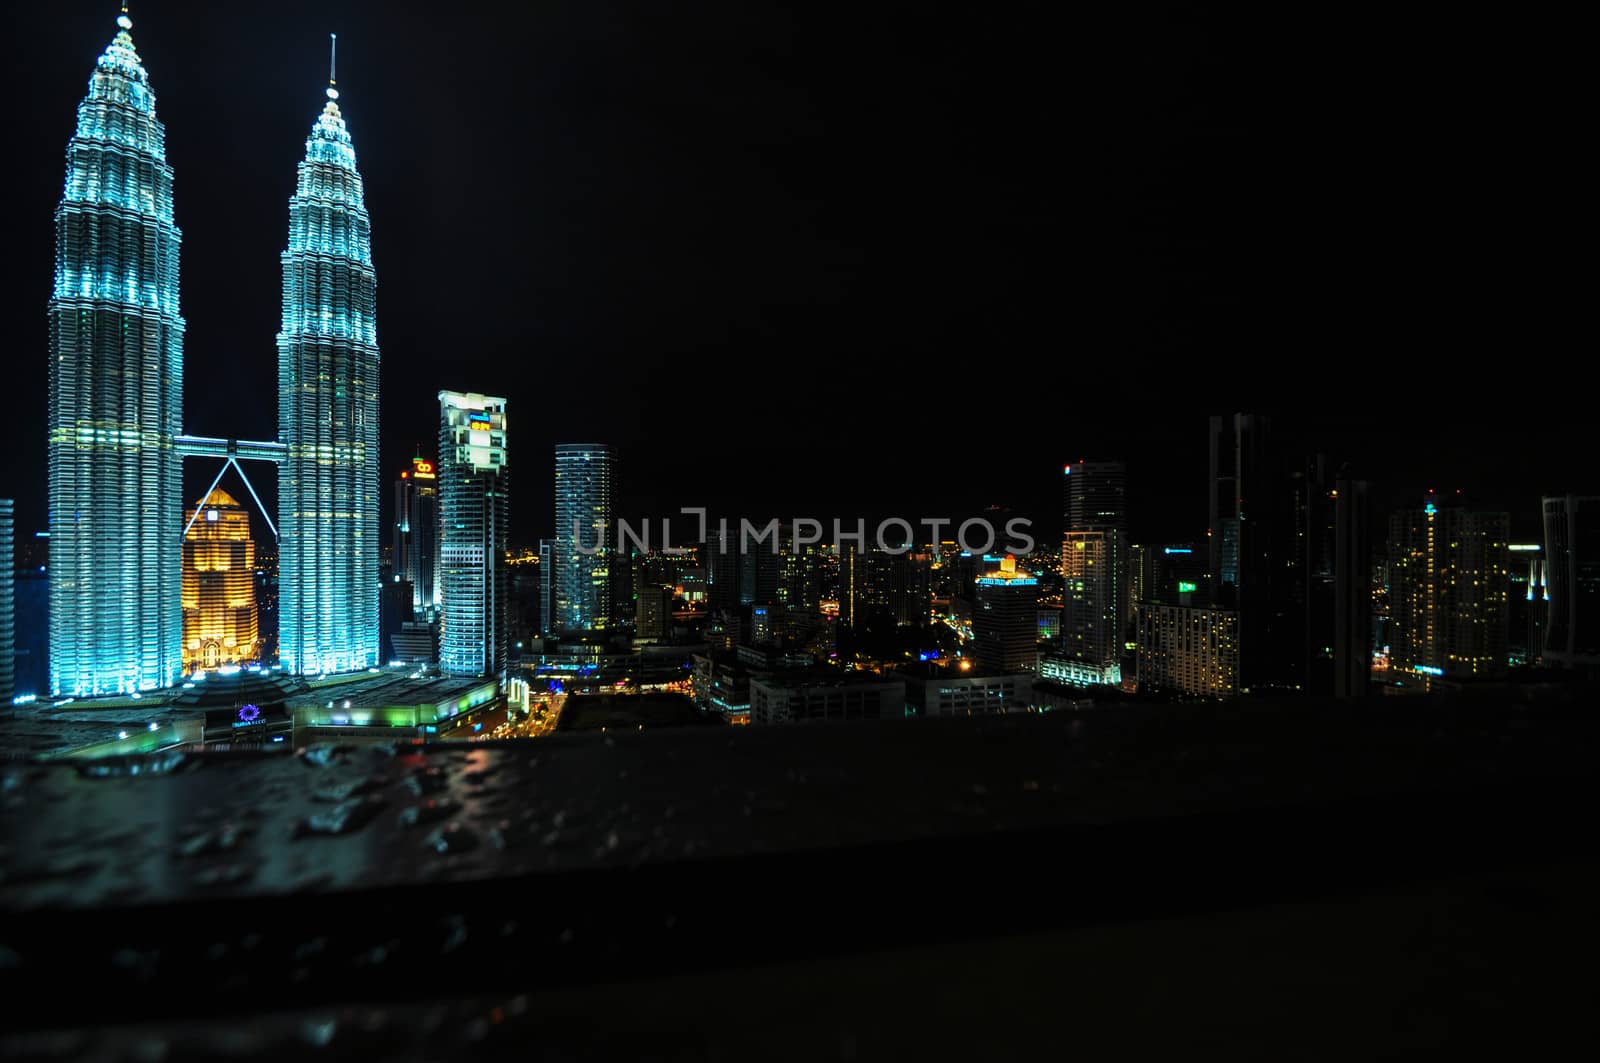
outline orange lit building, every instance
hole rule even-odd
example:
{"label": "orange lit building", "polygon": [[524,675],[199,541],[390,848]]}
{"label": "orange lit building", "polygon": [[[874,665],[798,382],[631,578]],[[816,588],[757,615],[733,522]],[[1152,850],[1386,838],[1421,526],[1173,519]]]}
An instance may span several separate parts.
{"label": "orange lit building", "polygon": [[247,510],[225,492],[216,488],[198,511],[191,509],[185,516],[189,522],[182,552],[183,665],[186,673],[252,662],[258,659],[258,613],[255,592],[255,553]]}

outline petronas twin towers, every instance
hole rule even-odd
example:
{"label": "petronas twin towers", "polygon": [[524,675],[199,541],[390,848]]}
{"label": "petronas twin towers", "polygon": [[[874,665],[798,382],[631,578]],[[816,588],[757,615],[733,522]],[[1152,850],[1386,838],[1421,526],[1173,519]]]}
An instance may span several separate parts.
{"label": "petronas twin towers", "polygon": [[280,464],[278,519],[280,570],[280,662],[291,673],[339,672],[374,666],[378,656],[378,362],[369,221],[355,155],[331,75],[326,104],[313,125],[291,203],[288,245],[283,255],[282,330],[278,337],[279,441],[262,443],[185,436],[181,430],[184,322],[179,312],[179,231],[173,220],[173,176],[147,75],[134,46],[125,6],[117,33],[97,62],[68,147],[65,189],[56,217],[55,283],[49,306],[49,378],[50,670],[53,695],[80,697],[131,693],[171,686],[181,678],[182,459],[270,460]]}

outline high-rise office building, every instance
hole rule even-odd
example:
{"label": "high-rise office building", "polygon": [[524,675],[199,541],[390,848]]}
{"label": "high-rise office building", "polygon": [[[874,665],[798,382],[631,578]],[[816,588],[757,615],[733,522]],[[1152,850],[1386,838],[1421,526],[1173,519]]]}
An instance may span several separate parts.
{"label": "high-rise office building", "polygon": [[439,524],[437,476],[433,462],[417,457],[412,460],[410,468],[402,471],[394,486],[394,523],[391,555],[393,581],[411,584],[413,592],[412,610],[417,615],[430,620],[436,615],[438,600],[438,578]]}
{"label": "high-rise office building", "polygon": [[556,582],[555,578],[557,543],[552,539],[541,539],[539,545],[540,562],[539,567],[539,618],[541,635],[549,637],[555,633],[555,594]]}
{"label": "high-rise office building", "polygon": [[1061,624],[1062,650],[1068,655],[1100,669],[1120,660],[1123,642],[1118,595],[1121,582],[1114,570],[1118,532],[1103,531],[1067,531],[1063,545],[1063,612]]}
{"label": "high-rise office building", "polygon": [[633,577],[638,549],[630,543],[626,548],[621,548],[613,551],[608,568],[611,609],[611,626],[628,625],[634,621],[636,609],[636,589]]}
{"label": "high-rise office building", "polygon": [[739,599],[742,606],[757,604],[773,604],[777,602],[782,563],[780,553],[782,538],[781,529],[758,541],[755,536],[771,525],[763,524],[744,541],[739,542]]}
{"label": "high-rise office building", "polygon": [[1017,569],[1014,557],[1002,558],[998,570],[976,578],[972,624],[973,636],[973,657],[984,672],[992,674],[1034,672],[1037,667],[1037,616],[1038,578]]}
{"label": "high-rise office building", "polygon": [[1542,545],[1537,543],[1512,543],[1507,547],[1510,554],[1507,573],[1510,617],[1508,643],[1508,656],[1513,666],[1536,665],[1542,663],[1546,629],[1549,617],[1549,589],[1547,568]]}
{"label": "high-rise office building", "polygon": [[1235,611],[1199,606],[1172,605],[1148,602],[1139,610],[1137,633],[1138,686],[1140,690],[1169,691],[1199,697],[1230,697],[1239,692],[1238,675],[1240,661],[1239,618]]}
{"label": "high-rise office building", "polygon": [[181,430],[184,321],[179,306],[180,232],[173,220],[173,177],[150,83],[130,34],[132,24],[124,11],[115,37],[97,61],[68,146],[65,189],[55,216],[55,274],[49,306],[48,433],[49,522],[52,551],[50,579],[50,691],[79,697],[169,687],[180,675],[182,643],[180,543],[183,507],[180,458],[173,442]]}
{"label": "high-rise office building", "polygon": [[768,524],[749,522],[750,532],[746,534],[745,522],[734,518],[720,518],[708,523],[707,534],[702,553],[706,565],[708,581],[708,602],[712,609],[729,615],[756,603],[771,603],[777,601],[781,567],[778,549],[782,541],[782,532],[770,533]]}
{"label": "high-rise office building", "polygon": [[1155,585],[1157,576],[1154,559],[1158,550],[1146,544],[1130,543],[1128,547],[1128,558],[1126,568],[1126,576],[1129,586],[1129,597],[1135,610],[1139,603],[1148,599]]}
{"label": "high-rise office building", "polygon": [[1188,542],[1161,545],[1150,549],[1150,559],[1146,567],[1152,575],[1148,582],[1147,600],[1168,604],[1199,605],[1208,603],[1205,549]]}
{"label": "high-rise office building", "polygon": [[794,543],[794,524],[784,526],[781,555],[779,561],[778,603],[790,610],[814,612],[818,610],[821,597],[822,569],[823,556],[818,544],[806,544],[796,547]]}
{"label": "high-rise office building", "polygon": [[739,604],[738,585],[739,571],[737,549],[737,533],[713,525],[709,530],[701,552],[705,562],[707,584],[707,602],[711,609],[721,613],[728,613],[736,610]]}
{"label": "high-rise office building", "polygon": [[1337,479],[1335,506],[1333,655],[1333,694],[1341,698],[1359,698],[1369,694],[1374,644],[1373,630],[1372,555],[1372,519],[1367,481],[1341,476]]}
{"label": "high-rise office building", "polygon": [[187,526],[182,545],[183,665],[187,672],[214,670],[225,665],[238,665],[258,660],[259,617],[255,595],[256,559],[248,512],[233,497],[218,487],[186,514]]}
{"label": "high-rise office building", "polygon": [[514,671],[526,655],[537,655],[542,652],[541,635],[542,628],[540,595],[543,584],[537,553],[524,548],[508,556],[509,601],[508,622],[509,666]]}
{"label": "high-rise office building", "polygon": [[898,623],[893,596],[895,556],[873,549],[857,549],[854,543],[841,543],[838,548],[839,578],[838,594],[840,623],[849,626],[864,626],[870,623]]}
{"label": "high-rise office building", "polygon": [[673,594],[672,588],[649,583],[640,588],[636,600],[636,637],[639,642],[665,642],[671,633]]}
{"label": "high-rise office building", "polygon": [[1119,675],[1131,603],[1127,566],[1126,466],[1120,461],[1075,462],[1064,467],[1064,502],[1065,528],[1062,547],[1063,609],[1061,625],[1063,650],[1068,656],[1085,663],[1100,674]]}
{"label": "high-rise office building", "polygon": [[1443,507],[1431,493],[1422,509],[1396,511],[1390,516],[1389,539],[1391,646],[1389,670],[1407,684],[1427,688],[1436,677],[1467,678],[1499,677],[1508,665],[1508,545],[1510,518],[1505,512],[1480,512],[1458,505]]}
{"label": "high-rise office building", "polygon": [[1550,598],[1543,656],[1548,663],[1591,670],[1600,667],[1600,496],[1565,495],[1542,499],[1549,594]]}
{"label": "high-rise office building", "polygon": [[398,643],[408,628],[417,626],[414,609],[414,592],[411,583],[387,578],[380,585],[380,650],[385,661],[404,660],[406,655]]}
{"label": "high-rise office building", "polygon": [[509,529],[508,447],[505,398],[441,391],[438,396],[441,408],[439,463],[441,628],[438,659],[441,672],[456,675],[504,677],[508,662],[509,575],[505,560]]}
{"label": "high-rise office building", "polygon": [[1210,418],[1209,446],[1208,547],[1212,587],[1219,600],[1227,600],[1243,582],[1241,570],[1249,567],[1243,559],[1247,552],[1242,541],[1249,533],[1252,504],[1264,504],[1268,493],[1270,453],[1266,419],[1245,413]]}
{"label": "high-rise office building", "polygon": [[14,576],[14,624],[17,619],[24,621],[15,627],[15,696],[43,696],[50,692],[49,648],[48,644],[50,600],[47,551],[49,538],[44,532],[16,541],[18,560]]}
{"label": "high-rise office building", "polygon": [[1239,683],[1241,691],[1332,691],[1335,577],[1333,573],[1334,485],[1327,461],[1319,455],[1298,463],[1275,445],[1270,419],[1261,415],[1235,414],[1210,420],[1209,543],[1209,598],[1213,605],[1238,610],[1240,663]]}
{"label": "high-rise office building", "polygon": [[10,704],[16,694],[16,578],[14,550],[15,536],[14,502],[9,499],[0,499],[0,710]]}
{"label": "high-rise office building", "polygon": [[609,445],[568,443],[555,445],[556,577],[555,629],[562,634],[580,634],[608,628],[611,612],[609,568],[615,536],[612,505],[613,452]]}
{"label": "high-rise office building", "polygon": [[932,599],[932,554],[927,552],[907,550],[903,553],[890,555],[888,559],[889,575],[888,608],[898,626],[926,627],[931,621]]}
{"label": "high-rise office building", "polygon": [[[1135,661],[1133,674],[1141,688],[1193,691],[1206,665],[1195,666],[1192,660],[1173,662],[1174,649],[1169,646],[1167,636],[1180,628],[1177,618],[1193,614],[1164,611],[1171,607],[1200,610],[1210,605],[1207,550],[1192,543],[1136,546],[1129,568],[1135,587],[1132,594]],[[1041,674],[1067,684],[1090,685],[1126,680],[1127,676],[1086,670],[1074,661],[1041,660]],[[1222,648],[1237,650],[1236,630],[1225,630],[1219,625],[1217,633],[1226,635]],[[1174,667],[1183,678],[1181,684],[1174,677]],[[1145,659],[1151,654],[1159,655],[1154,659]]]}
{"label": "high-rise office building", "polygon": [[279,438],[286,448],[279,479],[280,659],[286,672],[311,674],[362,669],[378,664],[380,571],[379,432],[379,364],[369,218],[351,137],[337,102],[339,94],[331,73],[326,102],[311,131],[290,202],[288,245],[283,254],[282,330],[278,336]]}
{"label": "high-rise office building", "polygon": [[1064,512],[1067,528],[1077,530],[1110,529],[1127,530],[1126,482],[1126,464],[1120,461],[1081,461],[1065,465],[1063,486]]}

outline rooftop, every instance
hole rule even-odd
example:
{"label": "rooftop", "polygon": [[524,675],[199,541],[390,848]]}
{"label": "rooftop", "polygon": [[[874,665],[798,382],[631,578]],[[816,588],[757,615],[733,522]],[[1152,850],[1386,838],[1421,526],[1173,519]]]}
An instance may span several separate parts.
{"label": "rooftop", "polygon": [[244,669],[229,673],[213,673],[175,689],[133,697],[70,700],[60,703],[39,702],[0,709],[0,758],[28,758],[55,754],[147,731],[164,730],[174,724],[201,720],[206,710],[247,704],[284,704],[287,709],[327,707],[331,701],[338,708],[371,709],[399,706],[437,705],[466,696],[491,680],[457,677],[417,677],[406,671],[357,672],[306,680],[276,672]]}

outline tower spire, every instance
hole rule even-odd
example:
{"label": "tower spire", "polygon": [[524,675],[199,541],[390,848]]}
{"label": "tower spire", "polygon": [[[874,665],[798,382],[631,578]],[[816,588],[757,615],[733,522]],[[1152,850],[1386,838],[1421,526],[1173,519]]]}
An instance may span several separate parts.
{"label": "tower spire", "polygon": [[330,100],[337,100],[339,95],[336,86],[336,53],[337,37],[336,33],[330,33],[330,72],[327,95]]}
{"label": "tower spire", "polygon": [[116,21],[119,28],[125,31],[132,29],[132,21],[128,13],[128,4],[125,2],[120,4],[120,13]]}

